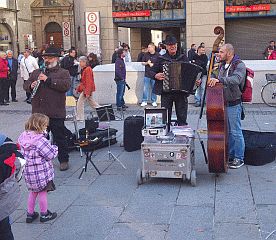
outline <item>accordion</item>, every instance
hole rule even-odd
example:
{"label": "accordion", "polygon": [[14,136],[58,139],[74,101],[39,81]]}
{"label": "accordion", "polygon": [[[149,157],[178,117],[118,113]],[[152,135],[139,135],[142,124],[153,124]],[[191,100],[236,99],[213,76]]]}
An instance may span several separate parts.
{"label": "accordion", "polygon": [[165,78],[163,81],[163,92],[180,91],[185,92],[189,94],[194,94],[195,92],[195,81],[201,77],[202,72],[202,68],[199,66],[191,63],[183,62],[165,62],[163,65],[163,73],[165,74]]}

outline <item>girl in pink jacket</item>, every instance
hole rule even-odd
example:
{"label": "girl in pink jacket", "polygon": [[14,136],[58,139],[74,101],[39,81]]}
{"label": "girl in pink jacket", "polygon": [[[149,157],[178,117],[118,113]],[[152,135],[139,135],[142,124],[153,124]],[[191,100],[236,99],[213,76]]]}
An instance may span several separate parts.
{"label": "girl in pink jacket", "polygon": [[34,211],[36,199],[39,195],[40,217],[40,222],[46,222],[57,217],[57,213],[48,211],[47,192],[56,190],[53,182],[54,174],[54,170],[52,160],[58,155],[58,149],[56,145],[51,145],[44,135],[50,120],[46,115],[38,113],[33,113],[25,125],[25,131],[20,136],[18,140],[22,153],[26,161],[24,172],[24,176],[27,187],[29,191],[28,204],[28,208],[26,222],[29,223],[33,222],[39,215],[38,213]]}

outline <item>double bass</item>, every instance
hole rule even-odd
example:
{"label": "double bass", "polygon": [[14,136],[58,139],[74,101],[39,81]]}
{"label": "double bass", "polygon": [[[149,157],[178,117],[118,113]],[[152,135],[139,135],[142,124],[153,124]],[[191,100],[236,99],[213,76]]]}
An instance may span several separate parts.
{"label": "double bass", "polygon": [[[224,37],[224,29],[219,26],[214,29],[214,33],[218,36],[215,41],[213,45],[212,53],[209,66],[208,75],[203,99],[204,101],[206,96],[206,113],[208,134],[207,143],[207,156],[204,145],[202,140],[201,143],[206,162],[208,163],[209,172],[218,174],[221,173],[226,173],[228,169],[228,124],[226,108],[226,104],[224,99],[223,88],[223,84],[218,83],[213,87],[209,87],[208,84],[211,78],[213,68],[214,64],[215,55],[218,51],[219,46],[222,41]],[[200,119],[201,119],[203,111],[204,104],[202,104]]]}

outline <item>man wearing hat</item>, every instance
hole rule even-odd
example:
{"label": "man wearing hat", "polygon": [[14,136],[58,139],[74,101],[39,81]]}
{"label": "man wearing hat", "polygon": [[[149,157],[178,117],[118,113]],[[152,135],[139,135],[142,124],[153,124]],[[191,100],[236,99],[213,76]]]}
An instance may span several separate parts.
{"label": "man wearing hat", "polygon": [[[70,76],[68,70],[62,69],[59,65],[59,59],[60,55],[59,50],[53,47],[49,47],[42,56],[44,60],[45,66],[45,71],[39,69],[34,71],[31,75],[29,79],[24,83],[24,89],[28,92],[34,95],[31,102],[32,106],[32,113],[41,113],[46,115],[50,118],[49,125],[49,131],[51,131],[53,135],[53,139],[57,146],[59,151],[58,155],[58,159],[60,163],[60,170],[63,171],[67,170],[69,167],[68,163],[69,159],[68,150],[68,146],[65,137],[65,129],[64,122],[66,114],[65,102],[66,98],[66,93],[70,88],[71,83]],[[36,87],[39,82],[39,84],[36,92],[34,92]]]}
{"label": "man wearing hat", "polygon": [[156,80],[153,91],[156,95],[161,95],[161,106],[168,109],[168,120],[169,120],[168,124],[170,125],[172,112],[173,102],[175,105],[176,113],[177,117],[177,121],[178,125],[187,125],[186,119],[187,121],[188,99],[187,101],[188,94],[180,91],[168,92],[163,92],[163,80],[165,79],[165,75],[163,72],[163,64],[166,62],[189,62],[187,56],[183,54],[179,54],[177,51],[177,41],[175,37],[168,35],[165,41],[166,48],[166,52],[164,55],[160,55],[158,59],[156,64],[152,67],[150,72],[151,78]]}

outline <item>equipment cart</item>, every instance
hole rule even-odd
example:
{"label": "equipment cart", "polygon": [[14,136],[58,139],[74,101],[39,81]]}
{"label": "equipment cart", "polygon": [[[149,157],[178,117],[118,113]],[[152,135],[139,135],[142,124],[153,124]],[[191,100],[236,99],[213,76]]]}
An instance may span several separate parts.
{"label": "equipment cart", "polygon": [[188,134],[183,135],[183,130],[180,136],[173,133],[174,129],[166,136],[149,136],[144,138],[144,142],[141,144],[142,166],[142,170],[138,168],[137,175],[137,183],[141,184],[150,178],[178,178],[184,181],[188,180],[192,186],[196,186],[195,154],[194,145],[194,135],[193,131],[189,128],[184,126],[185,127],[176,127],[177,132],[182,129]]}

